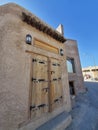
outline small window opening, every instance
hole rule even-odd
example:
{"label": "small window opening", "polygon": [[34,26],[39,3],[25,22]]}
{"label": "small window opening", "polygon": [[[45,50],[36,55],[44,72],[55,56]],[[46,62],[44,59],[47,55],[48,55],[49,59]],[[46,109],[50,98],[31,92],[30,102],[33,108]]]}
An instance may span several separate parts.
{"label": "small window opening", "polygon": [[73,95],[71,96],[75,95],[74,82],[72,81],[70,82],[69,83],[70,95]]}
{"label": "small window opening", "polygon": [[75,63],[73,58],[67,58],[67,67],[68,73],[75,73]]}

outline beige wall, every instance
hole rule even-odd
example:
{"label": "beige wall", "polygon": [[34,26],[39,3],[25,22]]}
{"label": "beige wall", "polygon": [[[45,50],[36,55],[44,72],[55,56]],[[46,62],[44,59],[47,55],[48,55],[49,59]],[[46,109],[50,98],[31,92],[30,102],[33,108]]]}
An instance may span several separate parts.
{"label": "beige wall", "polygon": [[75,73],[69,73],[68,75],[69,81],[73,81],[74,83],[75,90],[76,96],[79,92],[83,92],[84,90],[83,78],[82,73],[80,61],[78,50],[77,45],[77,41],[68,39],[65,44],[66,49],[66,53],[67,57],[72,58],[74,59],[75,67]]}
{"label": "beige wall", "polygon": [[[37,48],[33,46],[34,42],[34,38],[36,38],[40,40],[56,47],[58,47],[58,49],[62,48],[65,50],[64,44],[63,44],[59,42],[47,35],[39,31],[27,24],[22,22],[21,17],[22,10],[23,11],[27,12],[26,11],[16,5],[12,4],[13,5],[5,5],[4,7],[0,7],[0,130],[15,130],[18,126],[20,124],[24,122],[28,122],[29,116],[29,111],[30,107],[29,100],[30,83],[31,79],[30,74],[31,63],[32,53],[36,53],[44,55],[48,57],[52,57],[60,59],[62,62],[62,74],[63,94],[63,106],[54,112],[51,113],[46,115],[43,119],[39,119],[40,121],[39,122],[35,121],[36,126],[52,118],[56,115],[63,111],[70,111],[71,107],[70,100],[68,84],[68,78],[67,71],[65,63],[66,59],[66,53],[63,57],[57,54],[52,53],[48,51]],[[25,40],[26,34],[31,34],[32,36],[32,45],[26,45]]]}

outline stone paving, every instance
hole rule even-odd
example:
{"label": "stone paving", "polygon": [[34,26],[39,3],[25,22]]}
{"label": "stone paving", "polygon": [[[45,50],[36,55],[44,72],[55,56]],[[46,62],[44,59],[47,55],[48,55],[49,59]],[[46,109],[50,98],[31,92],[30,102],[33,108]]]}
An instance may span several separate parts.
{"label": "stone paving", "polygon": [[63,122],[67,117],[68,116],[70,116],[65,112],[63,112],[51,120],[44,124],[35,130],[54,130],[56,126]]}
{"label": "stone paving", "polygon": [[98,130],[98,82],[84,82],[86,89],[87,87],[87,92],[83,94],[79,94],[76,98],[76,103],[71,112],[71,113],[73,120],[70,126],[64,130]]}

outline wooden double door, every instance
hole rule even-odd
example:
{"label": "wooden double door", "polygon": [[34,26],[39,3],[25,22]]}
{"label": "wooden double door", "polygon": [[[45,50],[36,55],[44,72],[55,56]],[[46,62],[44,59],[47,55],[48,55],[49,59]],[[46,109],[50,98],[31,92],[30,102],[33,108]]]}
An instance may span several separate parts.
{"label": "wooden double door", "polygon": [[31,93],[31,97],[30,112],[31,118],[38,117],[40,117],[42,114],[53,111],[53,110],[62,105],[63,96],[62,95],[62,89],[61,68],[61,64],[59,60],[57,59],[50,58],[43,56],[35,54],[34,54],[32,58],[32,74]]}

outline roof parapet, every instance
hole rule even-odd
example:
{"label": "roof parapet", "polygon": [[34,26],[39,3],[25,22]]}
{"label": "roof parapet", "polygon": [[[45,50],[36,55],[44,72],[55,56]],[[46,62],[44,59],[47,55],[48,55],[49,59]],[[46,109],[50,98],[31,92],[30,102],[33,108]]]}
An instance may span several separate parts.
{"label": "roof parapet", "polygon": [[45,33],[55,39],[59,41],[60,42],[64,43],[66,40],[63,36],[64,35],[62,35],[58,32],[50,27],[46,24],[44,23],[35,16],[30,16],[32,15],[27,14],[24,12],[22,12],[22,20],[33,27],[34,27],[40,31],[41,31]]}

